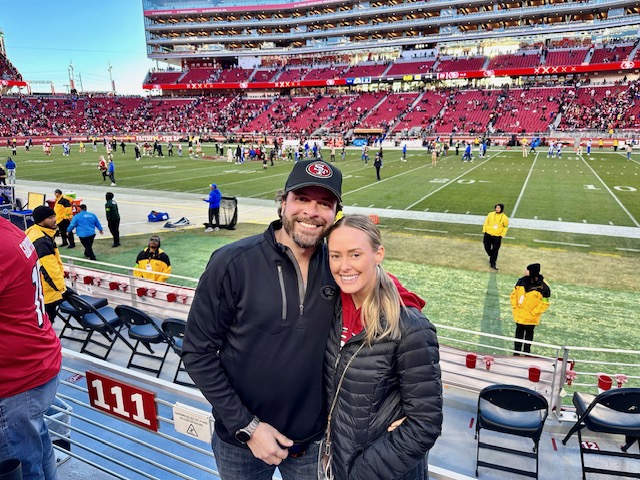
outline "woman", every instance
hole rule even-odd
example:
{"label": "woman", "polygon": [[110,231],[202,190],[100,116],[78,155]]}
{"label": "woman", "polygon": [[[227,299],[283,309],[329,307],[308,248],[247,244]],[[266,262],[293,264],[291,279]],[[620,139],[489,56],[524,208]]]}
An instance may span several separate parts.
{"label": "woman", "polygon": [[100,156],[98,167],[102,175],[103,179],[103,181],[106,181],[107,175],[107,169],[108,169],[106,160],[105,160],[104,156]]}
{"label": "woman", "polygon": [[551,291],[549,287],[540,271],[542,266],[538,263],[527,265],[524,276],[519,279],[513,289],[510,295],[510,300],[514,319],[517,325],[515,335],[516,340],[514,344],[514,355],[518,357],[522,353],[529,354],[531,350],[531,344],[517,340],[533,341],[535,327],[540,324],[541,315],[549,308]]}
{"label": "woman", "polygon": [[328,243],[331,272],[341,290],[341,300],[338,304],[325,358],[325,377],[330,412],[325,442],[329,447],[330,454],[320,459],[319,468],[328,472],[327,478],[338,480],[372,479],[385,480],[423,480],[425,471],[424,458],[440,434],[442,422],[442,388],[440,378],[438,343],[435,329],[421,312],[424,301],[400,285],[395,278],[385,273],[381,265],[384,255],[380,232],[367,216],[349,215],[339,220],[329,234]]}

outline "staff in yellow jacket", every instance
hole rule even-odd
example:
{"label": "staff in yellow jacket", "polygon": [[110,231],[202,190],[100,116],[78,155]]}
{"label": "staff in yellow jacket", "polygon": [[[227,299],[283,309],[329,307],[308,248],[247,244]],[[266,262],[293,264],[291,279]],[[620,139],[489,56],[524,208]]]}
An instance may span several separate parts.
{"label": "staff in yellow jacket", "polygon": [[62,241],[61,246],[67,246],[67,248],[75,248],[75,241],[73,233],[68,231],[68,228],[73,217],[73,211],[71,197],[62,194],[61,189],[56,189],[54,193],[56,200],[54,207],[55,215],[56,213],[56,221]]}
{"label": "staff in yellow jacket", "polygon": [[165,282],[171,272],[171,266],[169,257],[160,247],[161,243],[158,235],[152,235],[149,240],[148,247],[139,253],[136,260],[135,268],[140,270],[134,270],[134,276],[152,280],[158,282]]}
{"label": "staff in yellow jacket", "polygon": [[64,271],[58,248],[54,240],[57,225],[56,220],[56,212],[48,206],[39,206],[34,209],[32,214],[35,224],[28,228],[25,233],[34,246],[40,262],[40,271],[44,296],[45,310],[52,324],[57,313],[57,307],[62,302],[64,294],[67,288],[64,281]]}
{"label": "staff in yellow jacket", "polygon": [[484,235],[483,242],[485,250],[489,258],[489,264],[492,269],[499,270],[496,264],[502,238],[506,236],[509,224],[508,218],[504,213],[504,204],[499,203],[494,206],[494,211],[489,213],[486,218],[483,227],[483,231]]}
{"label": "staff in yellow jacket", "polygon": [[531,343],[524,343],[517,340],[524,340],[533,341],[535,326],[539,325],[541,316],[549,307],[550,289],[544,278],[540,273],[541,265],[538,263],[528,265],[524,276],[519,279],[510,295],[510,299],[516,326],[514,350],[514,355],[519,356],[521,352],[530,353],[531,347]]}

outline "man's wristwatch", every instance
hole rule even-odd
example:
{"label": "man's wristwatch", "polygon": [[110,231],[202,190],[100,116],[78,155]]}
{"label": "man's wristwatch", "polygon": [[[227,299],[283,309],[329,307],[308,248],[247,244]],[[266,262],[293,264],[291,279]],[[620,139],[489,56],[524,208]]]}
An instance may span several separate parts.
{"label": "man's wristwatch", "polygon": [[260,422],[257,416],[254,416],[250,423],[246,426],[240,429],[235,432],[235,438],[243,444],[246,444],[251,438],[253,434],[257,428]]}

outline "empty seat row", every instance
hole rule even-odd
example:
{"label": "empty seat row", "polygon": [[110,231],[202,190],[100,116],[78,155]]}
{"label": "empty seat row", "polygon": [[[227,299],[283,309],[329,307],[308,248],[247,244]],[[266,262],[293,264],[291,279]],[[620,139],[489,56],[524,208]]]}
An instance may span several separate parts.
{"label": "empty seat row", "polygon": [[[80,352],[106,361],[117,340],[121,341],[132,351],[126,367],[147,371],[159,377],[171,348],[180,358],[172,381],[182,385],[193,386],[192,382],[181,379],[185,370],[182,363],[182,341],[186,328],[186,322],[180,319],[168,318],[163,320],[149,315],[141,310],[127,305],[109,306],[107,299],[71,293],[59,307],[58,316],[63,320],[64,324],[59,337],[82,343]],[[94,338],[97,333],[105,338]],[[79,336],[70,332],[83,332]],[[153,348],[164,349],[157,353]]]}
{"label": "empty seat row", "polygon": [[[538,478],[539,443],[549,408],[546,398],[538,392],[524,387],[512,385],[491,385],[483,389],[479,394],[476,424],[477,453],[476,466],[476,478],[480,467],[491,468],[514,474]],[[586,473],[602,474],[613,476],[627,476],[639,478],[640,474],[627,471],[620,471],[619,465],[612,461],[604,464],[609,469],[592,464],[587,456],[623,457],[627,459],[640,460],[640,455],[627,452],[636,441],[640,444],[640,388],[619,388],[594,395],[577,392],[573,394],[573,403],[576,408],[577,420],[562,441],[564,446],[572,435],[577,432],[580,449],[582,472],[582,479],[586,480]],[[480,440],[480,433],[482,429],[533,440],[533,451],[525,451],[507,446],[503,442],[484,442]],[[583,442],[582,432],[586,429],[593,434],[600,433],[607,435],[621,435],[625,437],[625,444],[618,450],[594,448],[590,446],[590,442]],[[533,471],[514,467],[503,460],[491,462],[486,459],[486,454],[480,459],[480,449],[490,450],[535,459],[535,467]]]}

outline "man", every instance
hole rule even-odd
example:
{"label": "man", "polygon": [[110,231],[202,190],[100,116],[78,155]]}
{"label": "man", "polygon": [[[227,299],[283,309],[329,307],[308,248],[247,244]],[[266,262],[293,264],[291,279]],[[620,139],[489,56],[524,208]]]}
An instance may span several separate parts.
{"label": "man", "polygon": [[62,243],[61,246],[66,246],[69,248],[75,248],[75,241],[73,233],[69,233],[68,230],[73,214],[71,198],[65,195],[63,195],[61,189],[56,189],[54,193],[56,200],[54,207],[54,210],[56,214],[56,221],[60,235],[62,239]]}
{"label": "man", "polygon": [[[523,277],[518,280],[510,295],[510,301],[512,306],[513,316],[517,325],[515,334],[515,338],[522,340],[533,341],[535,326],[540,325],[540,316],[549,308],[550,289],[540,272],[541,266],[538,262],[528,266]],[[514,344],[514,355],[519,356],[521,351],[529,355],[531,348],[531,344],[517,341]]]}
{"label": "man", "polygon": [[[219,217],[220,203],[222,195],[216,184],[210,184],[210,192],[208,197],[203,197],[204,201],[208,202],[209,206],[208,211],[208,222],[206,227],[205,232],[219,231]],[[215,226],[212,222],[215,217]]]}
{"label": "man", "polygon": [[77,234],[82,244],[85,249],[84,256],[89,259],[95,261],[96,259],[92,247],[95,237],[95,230],[97,229],[102,236],[104,234],[102,225],[95,214],[87,211],[87,206],[83,203],[80,207],[80,212],[74,216],[68,228],[68,232],[70,233],[77,228]]}
{"label": "man", "polygon": [[111,186],[116,186],[115,175],[115,165],[113,161],[113,158],[109,158],[108,166],[107,169],[108,175],[111,181]]}
{"label": "man", "polygon": [[5,166],[7,174],[7,183],[10,185],[15,185],[16,177],[15,173],[16,169],[16,165],[12,158],[8,157],[7,162],[6,160]]}
{"label": "man", "polygon": [[377,181],[381,181],[380,174],[380,170],[382,166],[382,158],[380,152],[376,152],[374,160],[374,165],[376,172],[376,177]]}
{"label": "man", "polygon": [[114,194],[111,192],[107,192],[105,195],[106,202],[105,205],[105,210],[107,222],[109,230],[112,234],[113,240],[112,248],[120,246],[120,235],[119,231],[120,219],[119,211],[117,203],[114,199]]}
{"label": "man", "polygon": [[[28,480],[40,479],[56,480],[56,462],[51,440],[44,419],[45,414],[54,401],[62,359],[60,343],[45,312],[38,255],[34,246],[24,233],[5,219],[0,217],[0,236],[5,254],[0,258],[0,311],[0,337],[5,345],[0,354],[0,462],[14,458],[21,461],[23,479]],[[53,212],[48,218],[55,222]]]}
{"label": "man", "polygon": [[496,264],[497,260],[502,238],[506,236],[509,225],[508,218],[504,213],[504,204],[496,204],[493,212],[488,213],[483,226],[483,231],[484,235],[483,240],[484,247],[486,252],[489,257],[489,264],[492,269],[499,270]]}
{"label": "man", "polygon": [[471,162],[473,161],[472,156],[472,148],[471,143],[472,142],[469,141],[465,142],[465,150],[462,157],[462,161],[464,162],[466,161]]}
{"label": "man", "polygon": [[142,270],[142,271],[134,270],[134,276],[149,279],[158,282],[165,282],[172,270],[170,260],[168,256],[160,247],[161,244],[160,237],[156,235],[152,235],[149,240],[148,246],[138,254],[134,268]]}
{"label": "man", "polygon": [[63,300],[63,296],[67,288],[64,281],[64,270],[59,251],[54,239],[57,226],[56,221],[56,213],[49,206],[38,206],[33,211],[34,225],[28,228],[25,233],[34,246],[40,261],[40,268],[41,280],[43,288],[45,307],[49,320],[53,323],[57,314],[57,307]]}
{"label": "man", "polygon": [[318,440],[323,436],[326,418],[322,381],[323,356],[338,291],[329,270],[324,238],[331,227],[340,208],[342,175],[338,169],[321,160],[302,160],[295,164],[278,199],[280,219],[273,222],[264,233],[238,241],[215,251],[199,283],[189,315],[183,349],[183,360],[191,377],[211,404],[216,421],[212,445],[221,479],[269,479],[277,466],[285,480],[317,479]]}

